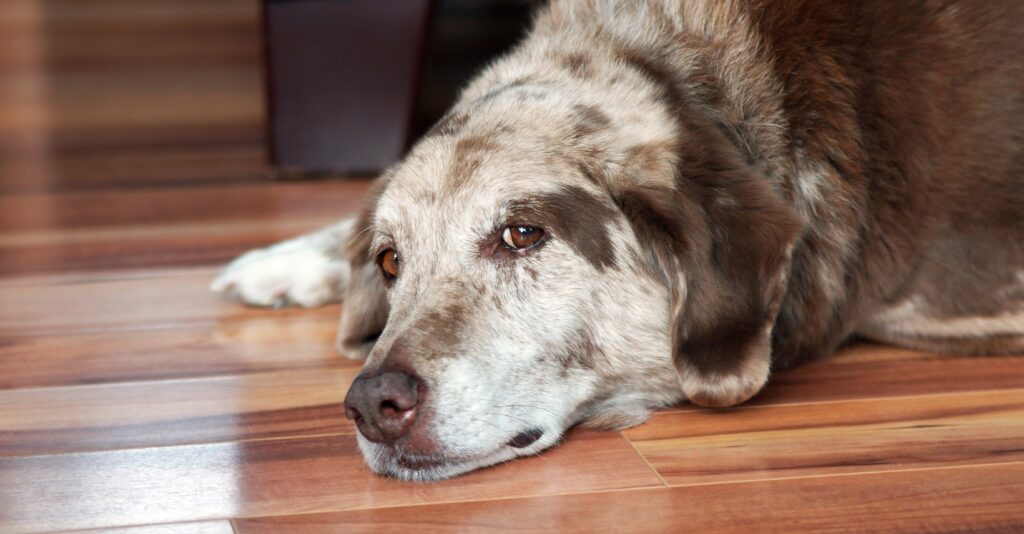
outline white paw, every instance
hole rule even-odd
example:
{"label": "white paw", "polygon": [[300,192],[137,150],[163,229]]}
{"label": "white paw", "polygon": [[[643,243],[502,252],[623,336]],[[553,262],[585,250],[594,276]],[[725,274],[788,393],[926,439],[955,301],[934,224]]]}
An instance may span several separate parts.
{"label": "white paw", "polygon": [[340,300],[341,288],[348,282],[349,270],[347,262],[330,258],[307,239],[300,238],[282,243],[269,248],[253,250],[241,256],[228,265],[210,286],[211,290],[233,300],[237,300],[249,305],[276,308],[296,305],[304,307],[315,307]]}

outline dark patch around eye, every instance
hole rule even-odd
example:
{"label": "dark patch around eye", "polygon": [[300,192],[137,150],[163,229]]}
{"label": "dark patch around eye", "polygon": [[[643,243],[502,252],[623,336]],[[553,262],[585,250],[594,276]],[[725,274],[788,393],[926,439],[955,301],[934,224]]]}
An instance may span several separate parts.
{"label": "dark patch around eye", "polygon": [[560,191],[539,196],[538,209],[553,232],[553,236],[566,242],[581,256],[597,269],[601,271],[607,268],[616,266],[616,260],[609,235],[608,226],[616,219],[617,211],[598,197],[577,186],[565,186]]}

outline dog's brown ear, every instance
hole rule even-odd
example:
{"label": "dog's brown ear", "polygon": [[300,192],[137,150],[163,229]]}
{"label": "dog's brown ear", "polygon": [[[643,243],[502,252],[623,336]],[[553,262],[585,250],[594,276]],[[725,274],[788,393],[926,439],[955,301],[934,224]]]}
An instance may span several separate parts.
{"label": "dog's brown ear", "polygon": [[355,359],[365,359],[385,326],[389,312],[384,283],[375,261],[371,256],[371,227],[378,201],[388,182],[386,174],[375,182],[366,197],[345,250],[345,254],[351,266],[351,278],[343,299],[343,306],[337,341],[338,348],[348,356]]}
{"label": "dog's brown ear", "polygon": [[665,279],[670,295],[670,331],[674,361],[686,396],[696,404],[712,407],[730,406],[745,401],[755,394],[766,384],[771,364],[771,332],[786,288],[791,250],[803,224],[768,180],[732,154],[704,145],[699,155],[679,157],[672,187],[629,187],[613,193],[642,242],[651,244],[652,262]]}

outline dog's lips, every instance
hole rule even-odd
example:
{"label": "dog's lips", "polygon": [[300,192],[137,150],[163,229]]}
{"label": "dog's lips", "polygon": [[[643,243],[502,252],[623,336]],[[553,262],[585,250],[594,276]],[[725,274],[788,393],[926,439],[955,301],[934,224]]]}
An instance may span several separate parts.
{"label": "dog's lips", "polygon": [[531,428],[531,429],[521,432],[514,436],[508,443],[509,446],[519,449],[525,448],[533,444],[543,436],[544,430],[540,428]]}
{"label": "dog's lips", "polygon": [[449,466],[449,460],[443,459],[424,457],[419,457],[407,455],[397,455],[395,462],[398,467],[412,471],[421,471],[431,469],[443,468]]}
{"label": "dog's lips", "polygon": [[461,456],[451,456],[443,453],[425,454],[417,454],[399,447],[375,445],[379,448],[377,452],[378,457],[385,460],[384,464],[391,466],[380,473],[400,479],[425,481],[447,478],[479,468],[501,462],[523,454],[511,452],[526,449],[535,444],[545,433],[541,428],[532,428],[518,433],[509,440],[493,450],[484,453]]}
{"label": "dog's lips", "polygon": [[466,466],[476,466],[482,461],[494,455],[493,453],[470,457],[457,457],[437,455],[429,456],[420,456],[393,451],[390,462],[392,469],[382,474],[405,480],[435,480],[449,477],[473,469],[466,469]]}

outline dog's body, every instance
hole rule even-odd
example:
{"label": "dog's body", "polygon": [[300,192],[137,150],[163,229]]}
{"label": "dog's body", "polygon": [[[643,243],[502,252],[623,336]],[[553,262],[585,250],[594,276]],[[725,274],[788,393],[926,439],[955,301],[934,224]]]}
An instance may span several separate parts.
{"label": "dog's body", "polygon": [[[728,406],[754,396],[774,370],[827,355],[854,335],[939,352],[995,353],[1024,351],[1024,2],[724,0],[644,2],[558,1],[540,13],[527,40],[480,75],[464,92],[454,110],[418,143],[404,162],[382,177],[361,218],[237,259],[213,285],[255,305],[289,301],[309,306],[345,299],[340,338],[343,350],[370,358],[348,401],[368,463],[378,472],[413,479],[446,477],[548,447],[573,423],[616,428],[643,422],[652,408],[689,400],[706,406]],[[521,248],[508,241],[510,228],[539,240]]]}

